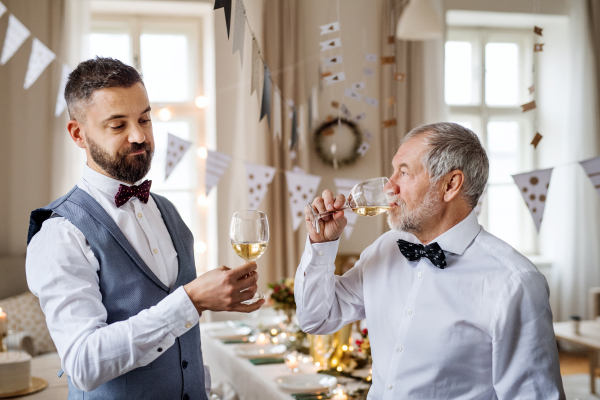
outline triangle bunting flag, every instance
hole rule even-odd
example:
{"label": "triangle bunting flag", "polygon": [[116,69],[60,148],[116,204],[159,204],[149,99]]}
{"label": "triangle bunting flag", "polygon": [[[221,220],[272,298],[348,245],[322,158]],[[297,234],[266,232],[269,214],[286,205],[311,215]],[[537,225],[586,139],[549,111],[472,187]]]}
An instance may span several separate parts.
{"label": "triangle bunting flag", "polygon": [[321,47],[321,51],[325,51],[330,49],[334,49],[340,47],[341,47],[341,39],[339,38],[334,38],[336,39],[327,40],[319,43]]}
{"label": "triangle bunting flag", "polygon": [[0,3],[0,17],[2,17],[6,11],[7,9],[1,1]]}
{"label": "triangle bunting flag", "polygon": [[271,123],[271,76],[270,71],[266,64],[264,64],[264,74],[263,91],[263,95],[261,105],[261,109],[260,119],[261,121],[266,114],[268,120],[269,126]]}
{"label": "triangle bunting flag", "polygon": [[581,165],[590,179],[598,193],[600,196],[600,157],[596,157],[591,159],[585,160],[580,162]]}
{"label": "triangle bunting flag", "polygon": [[282,137],[282,112],[281,95],[279,89],[276,87],[274,91],[274,103],[273,108],[274,106],[273,125],[273,138],[278,137],[281,141]]}
{"label": "triangle bunting flag", "polygon": [[183,157],[185,153],[189,148],[192,144],[192,143],[170,133],[168,133],[167,151],[165,167],[165,180],[169,178],[170,175],[174,169],[178,164]]}
{"label": "triangle bunting flag", "polygon": [[248,187],[248,205],[250,210],[256,210],[264,198],[268,190],[268,186],[272,181],[276,172],[276,168],[269,166],[245,162]]}
{"label": "triangle bunting flag", "polygon": [[540,170],[514,175],[513,178],[522,195],[533,218],[538,232],[542,221],[549,184],[553,168]]}
{"label": "triangle bunting flag", "polygon": [[[335,183],[338,194],[342,194],[347,197],[349,192],[354,186],[360,182],[360,180],[340,178],[334,178],[334,183]],[[352,233],[359,215],[355,213],[350,210],[345,210],[345,214],[347,221],[347,225],[344,230],[345,239],[349,239]]]}
{"label": "triangle bunting flag", "polygon": [[206,194],[207,197],[211,189],[218,184],[222,176],[229,165],[231,161],[231,157],[225,154],[215,151],[208,150],[206,165]]}
{"label": "triangle bunting flag", "polygon": [[55,58],[55,54],[36,38],[33,38],[32,49],[30,56],[24,84],[24,89],[28,89],[38,78],[47,67]]}
{"label": "triangle bunting flag", "polygon": [[242,0],[236,0],[235,17],[235,30],[234,34],[232,50],[232,54],[239,50],[240,59],[240,63],[243,67],[244,38],[245,40],[245,8]]}
{"label": "triangle bunting flag", "polygon": [[227,34],[229,39],[230,35],[230,24],[231,18],[232,0],[215,0],[215,2],[213,10],[218,10],[216,9],[224,8],[225,18],[227,29]]}
{"label": "triangle bunting flag", "polygon": [[62,67],[61,80],[59,86],[59,90],[58,92],[55,110],[55,116],[57,117],[61,115],[64,111],[67,105],[64,95],[65,88],[67,83],[69,74],[70,74],[71,70],[69,66],[64,63]]}
{"label": "triangle bunting flag", "polygon": [[252,37],[252,59],[251,82],[251,96],[258,88],[259,84],[259,80],[260,60],[261,62],[260,56],[260,52],[257,41]]}
{"label": "triangle bunting flag", "polygon": [[0,65],[4,65],[15,53],[30,35],[30,31],[15,17],[11,14],[9,18],[8,26],[0,60]]}
{"label": "triangle bunting flag", "polygon": [[304,209],[307,203],[311,203],[316,194],[316,192],[321,180],[321,176],[309,175],[305,173],[299,172],[285,171],[289,195],[290,209],[292,216],[292,220],[293,230],[296,231],[304,219]]}
{"label": "triangle bunting flag", "polygon": [[324,35],[330,33],[336,32],[340,30],[340,26],[338,21],[332,23],[320,26],[321,32],[320,30],[320,35]]}
{"label": "triangle bunting flag", "polygon": [[298,140],[298,116],[297,107],[293,105],[292,110],[292,118],[291,135],[290,146],[290,150],[295,150],[293,149],[297,146]]}

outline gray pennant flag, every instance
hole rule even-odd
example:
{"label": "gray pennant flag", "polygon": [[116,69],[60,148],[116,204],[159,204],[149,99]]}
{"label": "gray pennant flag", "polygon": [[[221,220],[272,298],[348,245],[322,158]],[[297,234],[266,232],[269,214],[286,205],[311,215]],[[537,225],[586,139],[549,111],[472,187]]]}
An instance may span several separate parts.
{"label": "gray pennant flag", "polygon": [[259,81],[260,56],[260,52],[257,41],[253,37],[252,42],[252,60],[251,83],[251,96],[258,89]]}
{"label": "gray pennant flag", "polygon": [[261,121],[266,114],[269,126],[271,125],[271,76],[268,66],[264,63],[264,74],[263,91],[263,95],[261,105],[261,112],[260,119]]}
{"label": "gray pennant flag", "polygon": [[229,39],[230,35],[230,24],[231,18],[232,0],[215,0],[215,2],[213,10],[218,10],[216,9],[224,8],[225,17],[227,29],[227,34]]}
{"label": "gray pennant flag", "polygon": [[242,0],[236,0],[235,19],[235,29],[232,48],[232,54],[239,50],[240,60],[241,65],[243,66],[244,38],[245,40],[245,8]]}

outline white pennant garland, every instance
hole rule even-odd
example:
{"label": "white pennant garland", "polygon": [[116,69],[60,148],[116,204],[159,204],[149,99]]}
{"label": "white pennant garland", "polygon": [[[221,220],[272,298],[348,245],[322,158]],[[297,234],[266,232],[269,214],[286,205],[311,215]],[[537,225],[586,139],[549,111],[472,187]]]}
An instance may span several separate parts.
{"label": "white pennant garland", "polygon": [[70,74],[71,70],[69,66],[65,64],[63,64],[61,76],[61,81],[60,81],[55,110],[55,116],[57,117],[61,115],[64,111],[67,105],[64,95],[65,88],[67,83],[69,74]]}
{"label": "white pennant garland", "polygon": [[590,179],[598,193],[600,196],[600,157],[596,157],[591,159],[585,160],[580,162],[581,165]]}
{"label": "white pennant garland", "polygon": [[548,169],[539,170],[521,174],[513,175],[513,178],[527,205],[530,211],[537,229],[539,231],[544,212],[547,194],[550,180],[553,168]]}
{"label": "white pennant garland", "polygon": [[250,210],[256,210],[264,198],[268,190],[268,186],[272,181],[276,173],[276,168],[269,166],[245,162],[248,191],[248,205]]}
{"label": "white pennant garland", "polygon": [[336,39],[332,39],[324,41],[319,43],[321,46],[321,51],[324,51],[341,47],[341,39],[339,38],[334,38]]}
{"label": "white pennant garland", "polygon": [[293,230],[296,231],[304,219],[304,212],[306,204],[311,202],[315,198],[316,192],[321,180],[321,176],[310,175],[300,172],[285,171],[289,196],[289,200],[292,217]]}
{"label": "white pennant garland", "polygon": [[240,59],[240,63],[243,67],[244,38],[245,40],[245,8],[242,0],[236,0],[235,13],[234,30],[235,28],[232,49],[232,54],[239,50]]}
{"label": "white pennant garland", "polygon": [[332,23],[320,26],[321,32],[320,30],[320,35],[324,35],[330,33],[336,32],[340,30],[340,26],[338,21]]}
{"label": "white pennant garland", "polygon": [[192,143],[170,133],[168,133],[167,151],[165,167],[165,180],[169,178],[170,175],[174,169],[178,164],[183,157],[185,153],[189,148],[192,144]]}
{"label": "white pennant garland", "polygon": [[324,64],[322,64],[326,67],[343,63],[343,57],[340,55],[336,56],[335,56],[327,58],[324,60]]}
{"label": "white pennant garland", "polygon": [[281,94],[277,86],[274,91],[274,101],[273,108],[274,106],[273,115],[273,136],[274,138],[278,137],[281,141],[282,137],[282,113]]}
{"label": "white pennant garland", "polygon": [[222,176],[229,165],[231,161],[231,156],[215,151],[208,150],[206,165],[206,195],[208,195],[211,189],[218,184]]}
{"label": "white pennant garland", "polygon": [[362,94],[348,87],[347,87],[344,92],[344,96],[355,100],[360,102],[361,100],[362,102]]}
{"label": "white pennant garland", "polygon": [[[347,198],[350,191],[354,186],[360,182],[360,180],[349,179],[341,178],[334,178],[334,182],[336,186],[338,194],[343,194]],[[347,224],[344,230],[345,238],[349,239],[352,233],[359,215],[355,213],[348,209],[349,210],[345,210],[345,215],[347,220]]]}
{"label": "white pennant garland", "polygon": [[4,65],[15,53],[30,35],[30,31],[15,17],[11,14],[9,18],[8,26],[1,57],[0,58],[0,65]]}
{"label": "white pennant garland", "polygon": [[0,3],[0,16],[1,18],[4,13],[5,13],[7,9],[1,1]]}
{"label": "white pennant garland", "polygon": [[25,78],[24,89],[28,89],[35,82],[50,63],[56,58],[55,54],[36,38],[33,38],[32,49],[29,60],[27,72]]}

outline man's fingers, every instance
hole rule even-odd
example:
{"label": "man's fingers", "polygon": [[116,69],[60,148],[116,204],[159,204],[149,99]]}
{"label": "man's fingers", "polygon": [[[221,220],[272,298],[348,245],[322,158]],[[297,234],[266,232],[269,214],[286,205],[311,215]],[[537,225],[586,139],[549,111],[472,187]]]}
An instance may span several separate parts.
{"label": "man's fingers", "polygon": [[317,213],[322,213],[327,211],[324,201],[324,199],[320,197],[318,197],[314,199],[312,204],[313,206],[317,211]]}
{"label": "man's fingers", "polygon": [[265,301],[266,300],[262,299],[257,302],[249,305],[243,304],[236,305],[233,309],[233,311],[248,313],[258,310],[265,302]]}
{"label": "man's fingers", "polygon": [[326,210],[330,211],[334,210],[334,199],[333,194],[330,189],[325,189],[322,194],[322,198],[323,198]]}
{"label": "man's fingers", "polygon": [[236,295],[234,300],[236,303],[245,301],[249,300],[253,298],[258,289],[258,285],[254,285],[250,287],[239,292],[239,295]]}
{"label": "man's fingers", "polygon": [[233,283],[234,290],[244,290],[249,288],[257,283],[258,279],[258,273],[254,271],[252,272],[246,276],[244,276]]}
{"label": "man's fingers", "polygon": [[233,279],[236,281],[245,276],[249,274],[257,269],[257,265],[256,262],[252,261],[235,268],[231,271]]}
{"label": "man's fingers", "polygon": [[336,209],[340,209],[344,206],[345,202],[345,196],[342,194],[338,194],[338,195],[335,200],[334,205],[334,206]]}

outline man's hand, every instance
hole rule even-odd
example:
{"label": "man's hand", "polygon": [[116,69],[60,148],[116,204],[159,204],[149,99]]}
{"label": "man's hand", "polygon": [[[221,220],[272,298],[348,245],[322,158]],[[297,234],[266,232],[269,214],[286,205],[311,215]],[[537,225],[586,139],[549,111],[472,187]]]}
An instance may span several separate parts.
{"label": "man's hand", "polygon": [[257,266],[255,262],[249,262],[239,267],[231,269],[225,266],[221,266],[213,270],[206,272],[188,284],[183,287],[197,309],[199,314],[206,310],[217,311],[233,311],[249,313],[257,310],[264,304],[265,300],[260,300],[254,304],[246,305],[240,302],[252,299],[257,290],[258,273],[256,271]]}
{"label": "man's hand", "polygon": [[321,224],[321,232],[317,233],[312,224],[309,217],[310,210],[305,209],[305,217],[307,230],[312,243],[318,243],[337,240],[340,236],[347,223],[347,221],[344,215],[344,211],[341,211],[345,203],[345,199],[344,195],[340,194],[334,199],[333,193],[328,189],[323,192],[322,197],[315,198],[312,204],[313,209],[318,213],[330,211],[338,211],[330,215],[323,216],[318,223]]}

